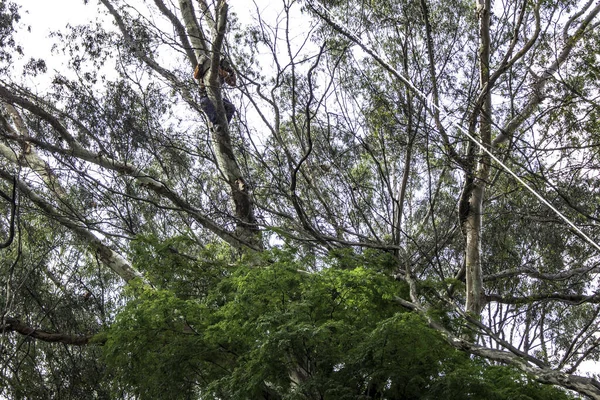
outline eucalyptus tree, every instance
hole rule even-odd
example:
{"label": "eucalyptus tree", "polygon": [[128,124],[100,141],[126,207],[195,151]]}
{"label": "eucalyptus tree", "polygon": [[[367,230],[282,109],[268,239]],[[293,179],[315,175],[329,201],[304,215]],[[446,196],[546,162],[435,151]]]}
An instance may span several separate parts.
{"label": "eucalyptus tree", "polygon": [[[249,19],[225,1],[99,0],[100,21],[56,32],[53,51],[69,59],[62,70],[50,72],[50,60],[32,58],[18,71],[14,59],[28,60],[29,49],[12,38],[19,21],[18,7],[3,2],[0,97],[2,101],[0,169],[3,216],[3,299],[4,381],[13,397],[25,397],[26,380],[39,391],[29,397],[50,398],[44,384],[64,399],[95,390],[103,379],[113,384],[91,397],[272,398],[418,398],[509,397],[519,388],[538,398],[568,395],[533,383],[531,379],[599,397],[600,385],[594,378],[577,375],[583,362],[599,358],[596,252],[507,173],[511,168],[591,237],[597,234],[597,150],[598,4],[561,1],[409,1],[256,3]],[[389,358],[422,337],[409,359],[438,367],[417,369]],[[235,89],[224,89],[220,76],[223,57],[232,65],[239,81]],[[224,96],[237,106],[233,121],[228,122]],[[456,349],[490,360],[474,365]],[[31,82],[50,82],[42,95]],[[513,364],[518,370],[491,367],[490,363]],[[196,66],[207,67],[207,73],[192,76]],[[509,386],[494,371],[512,378]],[[486,376],[483,383],[467,376]]]}
{"label": "eucalyptus tree", "polygon": [[[539,359],[528,359],[545,370],[554,365],[573,373],[587,356],[597,351],[595,332],[597,244],[588,238],[597,236],[595,217],[583,204],[592,198],[568,196],[564,189],[580,186],[579,179],[592,173],[596,128],[592,127],[597,105],[596,79],[585,70],[596,70],[589,57],[600,7],[597,3],[552,2],[452,3],[423,1],[418,8],[414,3],[378,2],[371,7],[359,7],[354,4],[325,4],[334,7],[335,12],[313,3],[310,8],[335,32],[368,54],[380,68],[370,76],[380,80],[381,73],[396,83],[409,89],[428,112],[424,119],[431,122],[435,132],[425,131],[428,142],[437,141],[444,152],[445,168],[458,169],[452,176],[462,181],[460,190],[439,176],[439,187],[457,201],[458,225],[463,234],[463,252],[457,252],[456,244],[438,240],[436,229],[436,213],[446,222],[448,209],[431,200],[422,214],[431,215],[430,234],[435,233],[432,267],[419,266],[405,258],[404,277],[415,286],[410,307],[424,311],[430,294],[418,288],[418,281],[433,276],[437,279],[452,278],[466,281],[464,297],[456,292],[456,283],[448,281],[434,294],[477,328],[464,336],[479,335],[481,341],[527,358],[531,353]],[[393,49],[401,49],[408,39],[417,43],[404,57],[421,74],[417,80],[401,67]],[[508,170],[515,170],[558,210],[551,211],[531,194],[526,195],[521,182],[516,182]],[[586,229],[573,233],[556,211],[581,224]],[[398,27],[406,28],[405,15],[410,15],[416,25],[415,34],[403,35]],[[396,94],[381,85],[374,91],[392,100]],[[416,243],[420,237],[411,235],[410,226],[406,235],[409,242]],[[435,172],[435,164],[429,163],[429,177]],[[432,161],[430,146],[424,152]],[[585,62],[586,69],[572,67]],[[419,190],[419,180],[415,180],[414,189]]]}

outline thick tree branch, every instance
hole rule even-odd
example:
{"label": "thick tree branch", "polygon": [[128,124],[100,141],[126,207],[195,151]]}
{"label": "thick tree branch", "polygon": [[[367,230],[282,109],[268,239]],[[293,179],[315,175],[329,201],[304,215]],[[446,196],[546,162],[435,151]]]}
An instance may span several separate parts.
{"label": "thick tree branch", "polygon": [[195,67],[199,60],[201,60],[202,56],[207,56],[208,50],[208,45],[204,33],[199,24],[195,14],[193,5],[191,0],[179,0],[180,11],[185,25],[184,32],[184,37],[186,30],[191,43],[193,47],[193,51],[195,55],[196,61],[192,67]]}
{"label": "thick tree branch", "polygon": [[[49,216],[56,220],[79,236],[97,255],[102,262],[111,269],[126,282],[130,282],[137,278],[145,281],[142,275],[136,270],[131,265],[126,259],[106,245],[84,225],[66,216],[51,204],[40,196],[36,194],[32,188],[22,181],[18,179],[17,184],[18,190]],[[0,169],[0,178],[12,183],[15,177],[3,169]]]}
{"label": "thick tree branch", "polygon": [[535,29],[532,35],[518,52],[510,58],[519,39],[519,31],[521,28],[526,9],[529,5],[528,1],[524,0],[523,3],[520,15],[513,31],[513,38],[505,55],[499,66],[490,77],[490,84],[493,85],[501,75],[509,69],[519,60],[524,57],[533,46],[538,38],[541,30],[539,9],[540,11],[540,2],[535,3],[533,6],[533,10],[535,21]]}
{"label": "thick tree branch", "polygon": [[210,57],[210,70],[205,78],[208,98],[215,107],[217,121],[212,126],[211,131],[218,168],[230,187],[238,227],[236,232],[247,242],[258,248],[262,248],[257,222],[254,212],[254,207],[249,184],[242,173],[233,150],[231,136],[224,106],[219,74],[221,63],[221,52],[225,36],[228,19],[228,5],[226,1],[219,0],[216,12],[217,16]]}
{"label": "thick tree branch", "polygon": [[7,334],[5,333],[15,332],[28,337],[46,342],[55,343],[60,343],[70,345],[81,346],[90,344],[103,345],[106,341],[106,337],[99,335],[72,335],[61,333],[52,333],[39,329],[34,328],[29,326],[17,319],[13,318],[5,318],[5,324],[0,327],[0,333]]}
{"label": "thick tree branch", "polygon": [[[231,143],[225,143],[220,137],[230,139],[230,134],[228,124],[225,117],[226,114],[224,109],[219,72],[221,60],[221,52],[226,31],[228,12],[228,6],[225,1],[220,0],[217,10],[217,20],[212,45],[210,49],[210,68],[206,77],[208,95],[217,110],[218,126],[225,131],[222,135],[216,137],[217,141],[222,145],[227,145],[231,148]],[[228,171],[222,171],[226,177]],[[236,163],[236,169],[240,170]],[[226,167],[226,170],[231,169]]]}
{"label": "thick tree branch", "polygon": [[544,273],[531,266],[525,266],[518,268],[505,270],[492,274],[484,275],[484,281],[496,281],[496,280],[508,278],[520,275],[525,275],[540,279],[540,280],[553,281],[563,281],[574,277],[592,273],[596,273],[600,271],[600,265],[594,264],[594,266],[575,268],[555,273]]}
{"label": "thick tree branch", "polygon": [[239,248],[251,243],[245,243],[207,217],[176,193],[168,188],[165,184],[133,165],[116,160],[106,155],[92,152],[84,148],[55,117],[39,106],[24,98],[14,95],[4,86],[0,85],[0,97],[7,101],[17,104],[48,122],[67,142],[72,147],[67,149],[51,145],[32,137],[15,136],[5,132],[4,137],[24,143],[31,142],[48,151],[71,157],[75,157],[134,178],[142,185],[164,198],[168,199],[175,205],[188,213],[200,224],[234,247]]}
{"label": "thick tree branch", "polygon": [[13,183],[12,196],[8,196],[8,195],[1,191],[0,192],[0,196],[10,203],[10,208],[9,231],[8,236],[4,242],[0,243],[0,250],[9,247],[12,243],[14,239],[15,235],[15,220],[17,212],[17,198],[16,191],[17,181],[16,183],[17,178],[14,176]]}
{"label": "thick tree branch", "polygon": [[188,88],[183,84],[179,78],[156,62],[137,46],[136,42],[129,32],[126,24],[122,17],[114,7],[109,0],[100,0],[103,5],[107,8],[112,17],[113,17],[127,44],[131,49],[137,58],[169,82],[171,86],[179,92],[180,92],[184,100],[194,109],[199,112],[202,112],[201,108],[198,106]]}
{"label": "thick tree branch", "polygon": [[[197,61],[196,55],[192,46],[186,34],[186,30],[174,13],[168,8],[162,0],[153,0],[159,9],[169,20],[173,26],[177,34],[192,68],[196,67]],[[185,0],[180,2],[180,7],[184,8],[181,3],[187,2]]]}
{"label": "thick tree branch", "polygon": [[572,293],[562,293],[555,292],[551,293],[546,293],[534,294],[526,296],[508,296],[497,294],[486,294],[486,301],[507,304],[530,304],[534,302],[555,301],[573,304],[580,304],[587,303],[600,304],[600,294],[596,293],[592,295],[587,295]]}
{"label": "thick tree branch", "polygon": [[209,28],[210,29],[214,31],[215,29],[215,20],[212,15],[208,6],[207,2],[204,0],[197,0],[200,10],[202,14],[202,19],[208,24]]}

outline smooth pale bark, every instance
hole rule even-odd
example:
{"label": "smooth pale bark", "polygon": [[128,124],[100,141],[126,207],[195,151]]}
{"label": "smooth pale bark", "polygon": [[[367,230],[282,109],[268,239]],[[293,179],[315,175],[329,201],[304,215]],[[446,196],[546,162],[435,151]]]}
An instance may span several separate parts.
{"label": "smooth pale bark", "polygon": [[[481,244],[483,205],[486,185],[489,179],[490,169],[490,158],[485,152],[479,151],[478,161],[471,166],[475,168],[473,184],[467,190],[471,190],[470,196],[465,196],[468,200],[468,208],[466,217],[462,222],[462,227],[466,237],[465,255],[466,277],[466,310],[473,315],[479,316],[484,305],[483,275],[481,260]],[[480,71],[480,89],[484,91],[481,109],[472,117],[479,119],[479,138],[484,146],[489,149],[491,145],[491,95],[489,87],[490,72],[489,68],[490,52],[490,0],[478,0],[479,35],[480,39],[478,55]],[[467,174],[473,172],[467,170]]]}
{"label": "smooth pale bark", "polygon": [[207,35],[202,32],[193,14],[186,10],[191,10],[191,3],[182,10],[182,17],[189,37],[196,51],[197,59],[210,58],[210,68],[204,79],[204,83],[209,99],[215,106],[217,117],[217,123],[211,125],[211,136],[213,149],[221,177],[226,181],[229,187],[237,225],[236,233],[242,243],[254,248],[262,248],[260,233],[254,213],[254,206],[249,186],[240,168],[232,146],[231,135],[225,112],[219,76],[219,67],[228,18],[228,6],[226,1],[220,1],[216,10],[216,24],[208,24],[213,26],[211,48],[204,47],[204,39]]}
{"label": "smooth pale bark", "polygon": [[[20,141],[21,152],[18,154],[11,148],[0,142],[0,154],[12,162],[23,167],[29,168],[39,176],[53,193],[62,198],[67,194],[55,174],[47,163],[39,157],[32,143],[27,141]],[[13,125],[10,125],[7,120],[2,119],[3,128],[15,136],[20,136],[25,139],[30,136],[29,132],[19,112],[11,104],[5,103],[4,108],[11,118]]]}
{"label": "smooth pale bark", "polygon": [[59,120],[40,106],[24,98],[15,95],[7,88],[0,84],[0,98],[18,105],[47,121],[69,146],[68,148],[54,146],[33,137],[25,137],[18,135],[12,135],[8,132],[1,133],[5,138],[17,141],[21,143],[32,143],[52,153],[75,157],[94,164],[106,169],[115,171],[133,178],[144,187],[152,191],[161,197],[169,200],[176,206],[186,211],[201,225],[234,247],[238,248],[244,245],[236,236],[207,217],[199,210],[159,180],[146,171],[129,163],[114,159],[103,153],[96,153],[88,150],[75,139]]}
{"label": "smooth pale bark", "polygon": [[192,46],[192,49],[195,54],[195,58],[199,60],[201,55],[208,56],[208,50],[206,38],[197,19],[196,18],[193,6],[191,0],[180,0],[179,3],[180,10],[184,24],[185,30]]}

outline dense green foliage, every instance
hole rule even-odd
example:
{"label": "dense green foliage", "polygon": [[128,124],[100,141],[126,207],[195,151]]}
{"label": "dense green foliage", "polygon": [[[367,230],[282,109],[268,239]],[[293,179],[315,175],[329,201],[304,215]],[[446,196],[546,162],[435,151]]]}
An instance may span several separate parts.
{"label": "dense green foliage", "polygon": [[156,277],[157,288],[135,285],[128,289],[129,300],[110,329],[104,351],[106,361],[121,385],[144,399],[192,399],[199,395],[204,399],[247,399],[268,398],[303,399],[569,399],[564,392],[537,384],[511,368],[491,365],[463,354],[447,344],[439,333],[427,327],[421,318],[398,305],[394,298],[407,291],[405,283],[394,280],[381,271],[389,267],[391,257],[373,252],[366,255],[334,254],[319,271],[306,272],[306,262],[291,251],[275,251],[263,255],[259,266],[249,268],[244,260],[228,265],[216,249],[208,250],[197,260],[183,256],[186,240],[173,239],[167,244],[160,244],[153,240],[140,241],[136,247],[138,259],[150,276]]}

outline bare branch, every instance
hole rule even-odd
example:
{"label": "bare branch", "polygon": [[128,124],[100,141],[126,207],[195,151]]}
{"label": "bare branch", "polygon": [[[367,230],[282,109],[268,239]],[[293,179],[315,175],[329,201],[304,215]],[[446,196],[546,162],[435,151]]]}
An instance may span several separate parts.
{"label": "bare branch", "polygon": [[505,296],[497,294],[487,294],[485,297],[488,302],[494,302],[506,304],[529,304],[533,302],[554,301],[576,304],[591,303],[596,304],[600,303],[600,294],[596,293],[592,295],[587,295],[572,293],[559,293],[555,292],[553,293],[543,293],[524,296]]}
{"label": "bare branch", "polygon": [[528,374],[541,383],[557,385],[573,390],[593,398],[600,398],[600,383],[597,379],[583,377],[566,373],[546,367],[541,367],[533,365],[529,363],[519,355],[507,351],[489,348],[472,343],[467,340],[457,337],[442,326],[429,315],[423,307],[400,298],[395,299],[401,305],[420,314],[426,321],[430,327],[438,331],[448,343],[459,350],[467,352],[490,360],[515,366],[522,371]]}
{"label": "bare branch", "polygon": [[[172,24],[177,34],[187,56],[193,69],[197,63],[197,59],[195,54],[194,49],[190,43],[186,34],[186,30],[174,13],[168,8],[162,0],[153,0],[159,9],[169,20]],[[184,0],[180,2],[180,4],[186,1]]]}
{"label": "bare branch", "polygon": [[[522,111],[508,122],[502,130],[500,134],[495,138],[492,144],[494,148],[507,141],[527,118],[531,116],[537,107],[545,97],[545,89],[548,82],[552,77],[567,60],[576,44],[584,37],[584,33],[596,17],[600,11],[600,1],[590,12],[584,20],[580,24],[576,31],[570,36],[566,40],[560,53],[552,64],[548,67],[538,76],[533,84],[532,91],[526,104],[521,107]],[[584,5],[584,9],[588,8]]]}
{"label": "bare branch", "polygon": [[506,270],[484,276],[484,281],[495,281],[501,279],[508,278],[520,275],[526,275],[543,280],[552,281],[561,281],[569,279],[575,276],[581,276],[585,274],[600,272],[600,265],[594,264],[593,266],[568,269],[567,270],[555,273],[544,273],[531,266],[525,266],[518,268]]}
{"label": "bare branch", "polygon": [[528,5],[528,1],[524,0],[520,15],[513,31],[513,39],[506,53],[497,70],[490,76],[490,83],[493,84],[499,77],[519,60],[524,57],[527,52],[531,49],[537,40],[541,31],[539,10],[540,8],[540,2],[535,3],[533,7],[535,22],[535,29],[532,35],[521,49],[511,58],[510,57],[515,48],[519,38],[518,32],[521,26],[526,9]]}
{"label": "bare branch", "polygon": [[432,33],[432,28],[429,19],[429,12],[427,4],[427,0],[420,0],[425,26],[427,51],[429,63],[429,71],[431,78],[434,108],[433,109],[433,116],[437,129],[441,136],[444,143],[444,146],[450,157],[453,160],[460,165],[464,165],[465,162],[455,149],[454,145],[451,144],[445,128],[441,122],[439,108],[439,94],[434,54],[434,49]]}
{"label": "bare branch", "polygon": [[[20,179],[17,183],[17,189],[28,198],[50,217],[56,220],[66,227],[70,229],[80,237],[97,255],[102,262],[111,269],[126,282],[130,282],[137,278],[144,280],[143,276],[136,270],[131,265],[126,259],[105,244],[84,225],[66,216],[51,204],[40,196],[36,194],[34,190]],[[14,181],[15,177],[3,169],[0,169],[0,178],[9,181]]]}

